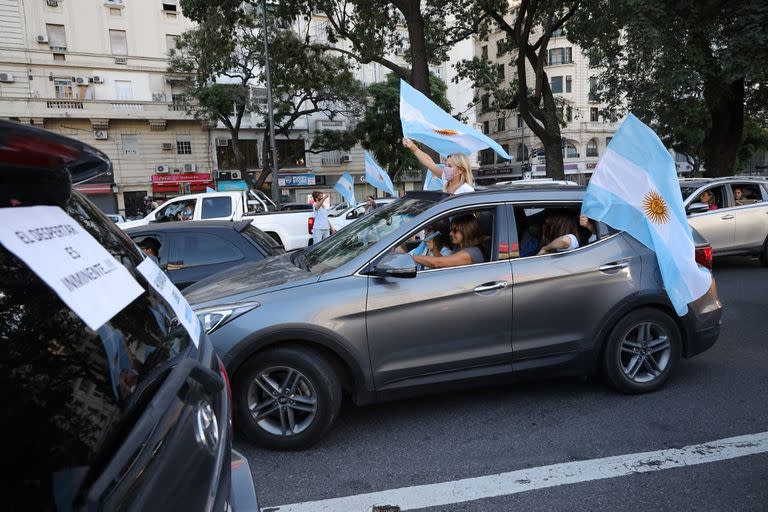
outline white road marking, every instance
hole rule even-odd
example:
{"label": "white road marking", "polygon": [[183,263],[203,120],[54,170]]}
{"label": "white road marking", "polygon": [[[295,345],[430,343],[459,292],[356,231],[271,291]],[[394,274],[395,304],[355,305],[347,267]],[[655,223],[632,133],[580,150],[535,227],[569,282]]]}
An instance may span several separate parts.
{"label": "white road marking", "polygon": [[682,448],[622,455],[591,460],[563,463],[435,484],[419,485],[351,496],[262,508],[263,512],[366,512],[376,505],[396,505],[405,510],[441,506],[494,497],[509,495],[538,489],[618,477],[628,475],[703,464],[768,452],[768,431],[718,440]]}

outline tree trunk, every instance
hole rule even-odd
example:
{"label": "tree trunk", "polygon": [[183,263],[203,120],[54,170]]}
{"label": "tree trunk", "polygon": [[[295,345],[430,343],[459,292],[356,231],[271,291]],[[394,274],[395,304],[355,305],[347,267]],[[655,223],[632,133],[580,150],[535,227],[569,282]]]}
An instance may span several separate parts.
{"label": "tree trunk", "polygon": [[253,188],[254,184],[253,178],[248,173],[245,158],[240,148],[239,139],[239,129],[232,128],[230,129],[232,149],[237,167],[240,170],[242,178],[245,181],[249,188]]}
{"label": "tree trunk", "polygon": [[[269,139],[270,128],[269,121],[265,120],[264,134],[262,146],[262,155],[263,159],[262,166],[262,171],[255,184],[255,188],[260,189],[273,171],[275,164],[272,160],[272,154]],[[275,181],[277,178],[273,178]]]}
{"label": "tree trunk", "polygon": [[705,138],[704,145],[704,164],[706,176],[714,177],[728,176],[733,174],[740,145],[742,140],[744,125],[744,105],[745,83],[743,78],[730,83],[712,80],[706,82],[704,95],[711,117],[711,127]]}
{"label": "tree trunk", "polygon": [[427,56],[425,26],[421,11],[421,6],[419,0],[393,0],[393,4],[401,11],[404,16],[408,30],[409,41],[410,45],[411,65],[410,84],[431,99],[431,90],[429,76],[429,65]]}

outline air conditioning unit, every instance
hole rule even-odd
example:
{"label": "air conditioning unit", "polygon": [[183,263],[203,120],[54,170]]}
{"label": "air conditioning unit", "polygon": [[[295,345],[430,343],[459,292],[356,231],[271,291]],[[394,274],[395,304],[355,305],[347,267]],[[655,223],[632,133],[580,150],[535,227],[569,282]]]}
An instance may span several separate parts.
{"label": "air conditioning unit", "polygon": [[78,85],[84,85],[88,83],[88,80],[84,77],[72,77],[74,82]]}
{"label": "air conditioning unit", "polygon": [[39,44],[46,44],[48,43],[48,39],[46,35],[38,35],[36,39]]}
{"label": "air conditioning unit", "polygon": [[13,74],[5,72],[1,73],[0,74],[0,82],[11,83],[15,81]]}
{"label": "air conditioning unit", "polygon": [[173,144],[171,143],[162,143],[162,150],[168,151],[173,149]]}
{"label": "air conditioning unit", "polygon": [[127,63],[127,57],[115,57],[115,64],[126,65]]}
{"label": "air conditioning unit", "polygon": [[159,164],[155,166],[155,172],[159,174],[166,174],[170,172],[170,170],[169,166],[161,164]]}
{"label": "air conditioning unit", "polygon": [[190,164],[188,163],[183,165],[183,172],[186,173],[192,173],[197,172],[197,164]]}
{"label": "air conditioning unit", "polygon": [[219,147],[225,147],[229,146],[230,139],[222,138],[217,138],[216,141],[216,146]]}
{"label": "air conditioning unit", "polygon": [[231,171],[230,176],[231,179],[234,180],[239,180],[242,178],[241,173],[240,171]]}
{"label": "air conditioning unit", "polygon": [[350,155],[342,155],[340,158],[340,162],[343,163],[350,163],[352,159]]}
{"label": "air conditioning unit", "polygon": [[104,81],[103,77],[99,76],[93,76],[88,79],[89,83],[97,84],[101,84],[105,82]]}
{"label": "air conditioning unit", "polygon": [[51,7],[58,7],[58,0],[47,0],[47,5]]}
{"label": "air conditioning unit", "polygon": [[98,140],[104,140],[108,139],[108,134],[107,130],[94,130],[94,138]]}

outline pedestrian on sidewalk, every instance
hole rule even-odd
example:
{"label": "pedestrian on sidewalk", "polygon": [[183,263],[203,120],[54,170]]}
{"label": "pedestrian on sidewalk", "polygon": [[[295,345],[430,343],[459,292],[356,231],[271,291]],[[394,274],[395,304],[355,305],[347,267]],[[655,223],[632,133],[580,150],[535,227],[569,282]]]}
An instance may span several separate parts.
{"label": "pedestrian on sidewalk", "polygon": [[328,197],[320,191],[315,191],[311,194],[314,200],[313,209],[314,224],[313,225],[313,243],[316,244],[335,233],[335,232],[328,219],[328,212],[327,201]]}

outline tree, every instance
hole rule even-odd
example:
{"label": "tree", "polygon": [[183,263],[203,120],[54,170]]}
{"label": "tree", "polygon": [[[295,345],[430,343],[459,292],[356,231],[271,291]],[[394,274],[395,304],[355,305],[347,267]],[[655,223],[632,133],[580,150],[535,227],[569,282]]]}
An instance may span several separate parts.
{"label": "tree", "polygon": [[[459,76],[472,79],[476,87],[489,93],[489,110],[499,111],[517,109],[527,125],[543,144],[547,165],[547,176],[557,179],[564,179],[563,151],[561,133],[563,100],[555,97],[551,89],[548,76],[544,68],[547,63],[547,51],[552,32],[562,28],[575,13],[579,5],[579,1],[535,0],[523,0],[515,6],[504,0],[476,0],[469,23],[484,16],[493,23],[483,21],[480,25],[479,39],[483,39],[494,30],[500,30],[506,34],[502,52],[510,55],[515,74],[508,87],[503,86],[497,72],[486,59],[476,58],[461,65]],[[514,22],[507,21],[514,16]]]}
{"label": "tree", "polygon": [[[260,188],[272,170],[278,170],[282,162],[271,162],[266,136],[263,154],[265,162],[263,173],[254,181],[246,170],[245,159],[239,147],[239,134],[244,114],[251,111],[260,120],[258,124],[268,132],[266,106],[252,98],[251,90],[264,83],[264,59],[263,34],[258,13],[252,9],[236,9],[236,17],[219,9],[210,9],[205,12],[207,18],[178,38],[176,51],[171,56],[169,69],[186,77],[188,94],[196,101],[190,103],[190,110],[198,119],[222,122],[230,132],[232,139],[231,144],[237,165],[251,188]],[[329,56],[304,44],[288,24],[272,17],[269,29],[275,133],[290,138],[296,122],[303,117],[319,114],[331,119],[340,116],[359,116],[365,104],[364,89],[351,72],[348,62],[342,57]]]}
{"label": "tree", "polygon": [[[599,68],[600,99],[613,108],[629,110],[654,128],[667,145],[702,161],[709,176],[725,176],[733,173],[744,134],[745,117],[752,113],[744,111],[752,96],[764,96],[768,83],[768,73],[765,63],[768,58],[768,36],[764,28],[768,22],[768,3],[745,0],[583,0],[583,8],[568,26],[570,39],[584,48],[593,64]],[[765,111],[764,103],[754,109]]]}

